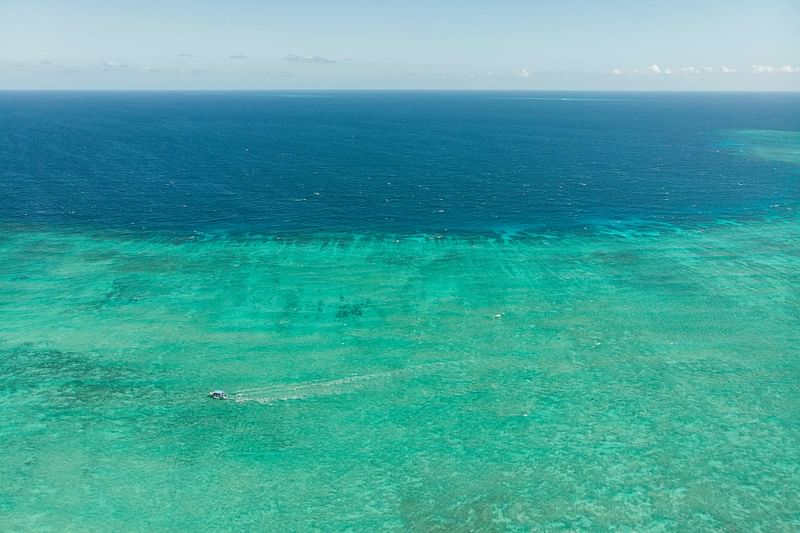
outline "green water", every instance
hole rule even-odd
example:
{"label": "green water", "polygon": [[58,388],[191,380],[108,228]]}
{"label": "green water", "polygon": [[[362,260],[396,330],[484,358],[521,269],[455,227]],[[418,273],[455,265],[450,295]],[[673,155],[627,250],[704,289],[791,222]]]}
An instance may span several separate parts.
{"label": "green water", "polygon": [[800,165],[800,132],[776,130],[740,130],[726,130],[721,133],[725,145],[736,149],[742,154],[770,161]]}
{"label": "green water", "polygon": [[[4,530],[67,531],[224,530],[597,531],[794,531],[800,527],[800,220],[788,219],[715,224],[688,229],[666,227],[518,238],[337,238],[157,241],[4,228],[0,233],[0,435],[2,439],[0,507]],[[230,391],[234,401],[210,401],[205,395],[213,387]]]}

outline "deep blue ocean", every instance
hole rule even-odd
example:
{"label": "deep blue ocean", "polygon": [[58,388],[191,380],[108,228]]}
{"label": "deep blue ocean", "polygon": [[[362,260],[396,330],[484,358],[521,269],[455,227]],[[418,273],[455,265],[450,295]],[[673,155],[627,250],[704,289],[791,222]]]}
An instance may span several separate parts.
{"label": "deep blue ocean", "polygon": [[759,214],[800,197],[797,165],[756,156],[729,135],[729,131],[800,131],[800,94],[539,93],[397,92],[206,93],[0,92],[0,222],[176,233],[209,232],[265,234],[288,231],[392,233],[501,230],[512,227],[551,230],[578,228],[588,223],[639,220],[681,223],[712,218]]}

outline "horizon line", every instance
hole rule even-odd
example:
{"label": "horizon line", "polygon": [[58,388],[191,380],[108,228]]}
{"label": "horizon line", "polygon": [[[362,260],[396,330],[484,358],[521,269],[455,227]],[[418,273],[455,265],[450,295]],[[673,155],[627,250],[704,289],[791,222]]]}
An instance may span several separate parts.
{"label": "horizon line", "polygon": [[510,93],[555,93],[559,92],[582,93],[650,93],[654,94],[665,93],[703,94],[710,93],[723,94],[727,93],[746,94],[762,94],[769,93],[796,94],[800,93],[800,89],[648,89],[571,89],[567,88],[547,89],[492,88],[359,88],[91,88],[42,88],[38,87],[16,88],[6,88],[0,87],[0,93],[21,92],[98,92],[185,93],[189,92],[204,93],[226,93],[309,92],[431,92]]}

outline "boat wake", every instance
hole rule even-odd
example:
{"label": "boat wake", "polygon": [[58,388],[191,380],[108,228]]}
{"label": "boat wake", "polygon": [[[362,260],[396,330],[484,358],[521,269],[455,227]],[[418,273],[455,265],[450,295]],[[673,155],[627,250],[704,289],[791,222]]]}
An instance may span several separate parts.
{"label": "boat wake", "polygon": [[390,380],[395,380],[399,378],[407,378],[417,375],[426,370],[444,366],[449,363],[433,363],[420,365],[398,370],[351,376],[333,380],[275,384],[270,386],[249,388],[237,390],[233,396],[233,400],[238,403],[254,402],[264,404],[274,403],[280,401],[301,400],[315,397],[336,395],[347,393]]}

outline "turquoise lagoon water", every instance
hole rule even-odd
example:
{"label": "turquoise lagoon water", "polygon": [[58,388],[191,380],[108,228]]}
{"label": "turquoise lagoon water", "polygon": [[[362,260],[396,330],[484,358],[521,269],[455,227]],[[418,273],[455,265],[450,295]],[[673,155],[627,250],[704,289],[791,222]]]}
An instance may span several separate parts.
{"label": "turquoise lagoon water", "polygon": [[[449,152],[411,127],[394,153],[365,133],[376,127],[369,95],[346,96],[368,108],[350,128],[372,154],[426,152],[431,160],[407,155],[415,174],[347,158],[323,106],[319,127],[333,128],[328,144],[305,143],[306,125],[255,160],[237,145],[223,149],[240,167],[213,152],[195,163],[215,171],[199,191],[177,143],[155,159],[142,146],[196,127],[223,139],[229,126],[211,121],[220,106],[262,97],[282,113],[277,96],[219,96],[207,121],[168,105],[157,132],[135,138],[114,129],[105,137],[93,137],[90,125],[119,116],[84,117],[59,143],[38,145],[47,157],[38,160],[32,143],[60,137],[36,113],[82,114],[106,97],[47,95],[8,105],[1,155],[5,159],[0,232],[0,435],[5,448],[0,460],[0,521],[6,531],[260,530],[279,531],[792,531],[800,529],[800,223],[797,211],[796,133],[776,129],[786,102],[738,100],[687,128],[639,132],[653,137],[594,164],[523,151],[559,135],[577,155],[588,137],[575,131],[566,105],[591,105],[587,120],[603,115],[607,100],[513,100],[542,121],[531,131],[481,124],[463,135],[511,136],[500,160],[466,154],[484,166],[448,178]],[[293,165],[279,166],[274,156],[329,172],[340,191],[308,177],[300,193]],[[434,97],[382,95],[412,114]],[[491,111],[504,112],[506,100],[474,95]],[[663,108],[708,109],[688,96]],[[213,387],[228,390],[232,400],[218,403],[205,397]],[[457,131],[446,137],[455,147],[469,145]],[[677,144],[670,155],[655,150],[670,138]],[[88,155],[106,150],[120,158],[95,160]],[[380,186],[367,184],[369,171],[383,176]],[[615,144],[597,129],[594,142]],[[455,193],[443,197],[443,174]],[[267,132],[242,137],[266,142]],[[419,173],[438,164],[442,175]]]}

